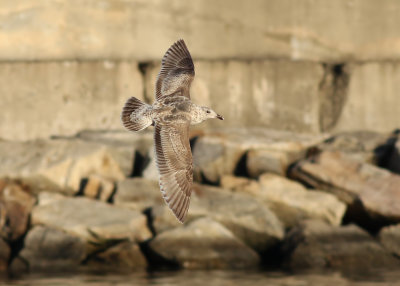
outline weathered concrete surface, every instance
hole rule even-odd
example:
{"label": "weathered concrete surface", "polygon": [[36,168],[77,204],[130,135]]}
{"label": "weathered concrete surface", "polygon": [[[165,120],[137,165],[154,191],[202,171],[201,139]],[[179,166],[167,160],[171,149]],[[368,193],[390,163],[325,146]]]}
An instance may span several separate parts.
{"label": "weathered concrete surface", "polygon": [[346,59],[356,59],[360,60],[398,58],[400,54],[400,36],[398,28],[400,22],[398,15],[399,3],[395,0],[380,2],[369,0],[340,0],[327,3],[318,1],[304,0],[294,2],[289,0],[277,0],[269,1],[257,0],[244,4],[241,0],[201,1],[193,3],[181,0],[170,3],[155,0],[149,1],[132,0],[126,1],[88,1],[77,3],[66,1],[54,1],[44,4],[31,0],[19,2],[8,0],[2,2],[1,15],[1,27],[4,32],[0,37],[0,59],[63,59],[134,58],[142,60],[158,59],[171,43],[181,37],[187,41],[194,56],[200,58],[241,58],[282,57],[294,59],[329,60],[342,61]]}
{"label": "weathered concrete surface", "polygon": [[[205,127],[235,127],[252,126],[273,127],[279,129],[293,130],[307,132],[319,132],[319,110],[318,87],[323,75],[323,69],[320,64],[308,62],[295,62],[275,60],[266,60],[264,61],[221,61],[211,62],[199,61],[195,62],[196,76],[191,89],[192,100],[200,105],[211,106],[215,111],[224,116],[225,121],[209,120],[201,125]],[[157,64],[148,68],[146,72],[146,97],[152,102],[154,98],[154,84],[161,65]]]}
{"label": "weathered concrete surface", "polygon": [[400,126],[400,118],[398,110],[398,106],[400,106],[400,98],[397,91],[400,89],[400,62],[373,62],[362,64],[354,64],[350,66],[350,78],[347,97],[336,126],[334,127],[333,131],[362,130],[371,130],[379,132],[384,131],[389,132]]}
{"label": "weathered concrete surface", "polygon": [[150,242],[150,248],[158,254],[169,261],[177,263],[185,268],[195,269],[196,268],[209,269],[220,268],[245,268],[257,266],[259,258],[256,252],[255,252],[238,239],[225,227],[209,218],[200,218],[183,227],[163,232]]}
{"label": "weathered concrete surface", "polygon": [[[91,61],[81,62],[73,61],[69,62],[65,61],[61,62],[55,61],[51,62],[4,62],[0,64],[0,108],[1,112],[0,129],[1,138],[8,139],[25,140],[37,138],[44,138],[54,135],[71,135],[83,129],[121,129],[120,114],[124,102],[131,96],[142,98],[142,79],[136,62],[126,61]],[[38,13],[36,9],[31,10],[32,3],[25,3],[21,8],[27,13]],[[35,36],[29,35],[30,40],[39,40]],[[61,45],[67,47],[64,40]]]}

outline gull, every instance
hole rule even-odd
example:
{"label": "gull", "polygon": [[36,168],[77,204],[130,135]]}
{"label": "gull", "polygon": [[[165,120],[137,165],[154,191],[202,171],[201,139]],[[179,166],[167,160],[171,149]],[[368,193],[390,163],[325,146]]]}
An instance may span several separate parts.
{"label": "gull", "polygon": [[140,131],[151,125],[154,126],[155,155],[159,178],[159,185],[163,198],[178,220],[183,223],[188,212],[193,182],[193,162],[189,139],[189,126],[200,123],[206,119],[217,118],[223,121],[223,117],[208,107],[197,105],[190,100],[190,87],[195,75],[193,61],[184,41],[181,39],[174,43],[167,51],[162,60],[161,69],[156,80],[155,91],[155,102],[151,105],[145,103],[134,97],[129,98],[122,109],[121,120],[124,127],[131,131]]}

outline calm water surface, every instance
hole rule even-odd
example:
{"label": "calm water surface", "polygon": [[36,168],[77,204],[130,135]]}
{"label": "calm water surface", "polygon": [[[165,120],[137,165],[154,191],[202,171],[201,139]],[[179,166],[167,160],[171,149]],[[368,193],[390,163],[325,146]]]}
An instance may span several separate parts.
{"label": "calm water surface", "polygon": [[369,272],[362,275],[345,275],[338,273],[298,274],[292,274],[273,272],[254,272],[238,271],[234,272],[226,271],[182,271],[168,272],[164,271],[160,272],[142,272],[124,275],[109,274],[105,275],[80,274],[74,275],[64,275],[60,274],[56,275],[43,275],[33,274],[14,279],[4,278],[0,281],[0,285],[29,285],[40,286],[75,285],[80,286],[137,285],[151,285],[196,286],[213,285],[228,286],[239,285],[244,286],[248,285],[255,286],[263,285],[276,286],[301,286],[316,285],[320,286],[329,285],[339,286],[346,285],[364,285],[368,286],[379,285],[400,285],[400,270],[396,272],[381,272],[373,273]]}

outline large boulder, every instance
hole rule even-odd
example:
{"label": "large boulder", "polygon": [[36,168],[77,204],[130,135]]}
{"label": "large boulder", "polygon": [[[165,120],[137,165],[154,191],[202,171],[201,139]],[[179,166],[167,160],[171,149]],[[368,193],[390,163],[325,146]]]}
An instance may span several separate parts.
{"label": "large boulder", "polygon": [[357,219],[360,207],[365,211],[368,218],[378,222],[396,222],[400,221],[400,204],[397,203],[400,199],[400,176],[367,163],[364,163],[341,152],[325,151],[298,163],[296,167],[292,169],[291,176],[301,180],[316,188],[331,192],[344,202],[349,205],[350,215]]}
{"label": "large boulder", "polygon": [[156,253],[168,261],[174,262],[185,268],[215,269],[216,268],[240,268],[255,267],[259,262],[259,258],[256,252],[247,246],[237,238],[225,227],[209,218],[200,218],[181,228],[166,231],[158,235],[150,242],[149,247]]}
{"label": "large boulder", "polygon": [[[41,180],[50,181],[49,185],[54,184],[69,194],[77,192],[80,188],[83,180],[92,174],[100,175],[111,180],[122,180],[128,175],[126,168],[126,160],[129,160],[132,168],[134,157],[134,147],[114,147],[105,145],[100,143],[88,142],[77,139],[59,140],[40,140],[28,142],[18,142],[0,141],[0,157],[2,160],[0,167],[0,176],[20,177],[25,178],[40,177],[36,181]],[[124,161],[121,157],[125,157]]]}
{"label": "large boulder", "polygon": [[109,271],[111,270],[120,272],[122,271],[143,270],[148,266],[147,261],[136,242],[128,241],[124,241],[112,246],[101,252],[97,253],[88,260],[87,264],[90,269],[103,270]]}
{"label": "large boulder", "polygon": [[306,221],[289,232],[284,242],[283,248],[286,255],[285,260],[285,264],[293,270],[316,269],[335,269],[347,271],[361,271],[372,270],[378,268],[384,269],[391,268],[398,268],[400,265],[400,260],[395,258],[387,251],[372,237],[365,231],[354,225],[340,226],[331,226],[320,221]]}
{"label": "large boulder", "polygon": [[301,184],[273,174],[265,174],[260,176],[259,180],[260,186],[260,190],[256,197],[262,199],[286,226],[290,228],[298,224],[303,220],[308,219],[318,219],[326,222],[332,225],[340,225],[346,209],[346,205],[337,199],[334,195],[315,190],[308,190]]}
{"label": "large boulder", "polygon": [[34,226],[28,233],[25,239],[24,247],[20,253],[19,256],[28,263],[29,270],[33,271],[42,270],[62,270],[66,268],[71,269],[77,269],[86,257],[88,253],[86,243],[83,239],[79,237],[54,228],[43,226]]}
{"label": "large boulder", "polygon": [[136,241],[143,241],[151,237],[151,234],[147,227],[147,221],[145,216],[137,211],[114,206],[98,201],[82,197],[76,198],[58,198],[51,200],[44,204],[40,204],[33,208],[31,221],[33,225],[41,225],[63,231],[74,236],[78,237],[84,241],[87,245],[89,252],[100,249],[110,242],[130,239]]}
{"label": "large boulder", "polygon": [[389,226],[388,226],[381,229],[381,230],[379,234],[379,239],[383,246],[389,251],[395,255],[399,257],[400,257],[400,224]]}
{"label": "large boulder", "polygon": [[[235,193],[220,188],[195,185],[196,191],[192,194],[191,203],[188,214],[187,221],[193,220],[199,217],[209,217],[223,225],[246,244],[257,251],[263,252],[275,246],[283,239],[284,231],[282,224],[272,211],[271,212],[267,206],[250,195]],[[171,212],[165,207],[158,207],[153,209],[153,225],[156,233],[161,232],[174,227],[180,227],[178,223]]]}
{"label": "large boulder", "polygon": [[269,171],[284,175],[288,166],[295,161],[305,156],[306,151],[309,147],[319,143],[327,136],[323,135],[315,135],[297,134],[290,132],[258,128],[229,128],[207,132],[196,139],[193,150],[194,164],[194,171],[196,179],[202,179],[214,183],[218,183],[222,175],[243,174],[249,174],[255,178],[262,173]]}
{"label": "large boulder", "polygon": [[26,232],[28,227],[30,214],[33,206],[35,204],[36,200],[31,194],[26,186],[20,184],[16,181],[5,179],[0,179],[0,236],[7,241],[15,241],[22,237]]}

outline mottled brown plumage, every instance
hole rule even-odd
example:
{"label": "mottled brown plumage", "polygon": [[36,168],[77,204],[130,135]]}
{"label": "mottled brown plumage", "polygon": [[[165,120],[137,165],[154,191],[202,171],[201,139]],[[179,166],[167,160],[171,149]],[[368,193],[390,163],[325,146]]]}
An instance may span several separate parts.
{"label": "mottled brown plumage", "polygon": [[162,66],[157,78],[155,96],[156,100],[151,106],[133,97],[128,100],[123,108],[121,119],[124,126],[130,131],[139,131],[151,125],[155,126],[154,136],[155,146],[156,162],[159,173],[159,184],[164,199],[180,222],[184,221],[188,211],[193,182],[192,155],[189,142],[189,125],[197,124],[209,118],[224,119],[208,107],[198,106],[190,101],[190,86],[195,74],[193,62],[189,52],[183,40],[179,40],[168,49],[162,60]]}

